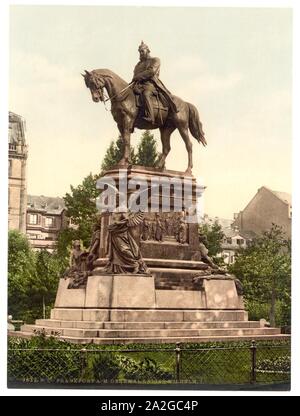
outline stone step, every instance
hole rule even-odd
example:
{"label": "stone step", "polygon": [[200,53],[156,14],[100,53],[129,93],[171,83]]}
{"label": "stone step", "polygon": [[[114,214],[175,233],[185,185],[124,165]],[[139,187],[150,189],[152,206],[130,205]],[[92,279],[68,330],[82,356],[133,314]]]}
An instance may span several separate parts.
{"label": "stone step", "polygon": [[[167,343],[174,344],[178,342],[181,343],[193,343],[216,342],[225,342],[230,341],[234,342],[258,340],[272,341],[273,340],[290,340],[290,335],[282,334],[274,335],[268,335],[265,334],[259,335],[219,336],[183,337],[168,337],[163,339],[155,337],[149,338],[95,338],[63,336],[59,338],[70,343],[79,344],[102,344],[113,345],[136,344],[140,343],[145,344],[158,344]],[[33,334],[29,332],[17,331],[12,331],[9,336],[29,339]]]}
{"label": "stone step", "polygon": [[192,322],[231,321],[247,321],[248,313],[241,309],[229,310],[220,309],[213,310],[173,309],[96,309],[66,308],[56,308],[51,310],[51,319],[66,321],[102,321],[125,322]]}
{"label": "stone step", "polygon": [[26,333],[27,332],[35,333],[36,334],[39,332],[43,332],[50,336],[51,335],[56,336],[60,336],[60,337],[64,335],[69,336],[76,337],[81,338],[79,337],[89,338],[98,337],[99,333],[99,330],[95,329],[84,329],[70,328],[52,327],[33,325],[26,324],[22,326],[21,327],[21,331]]}
{"label": "stone step", "polygon": [[36,319],[36,325],[51,328],[67,328],[90,329],[197,329],[230,328],[258,328],[261,326],[259,321],[237,321],[193,322],[124,322],[78,321],[66,321],[50,319]]}
{"label": "stone step", "polygon": [[[248,336],[250,335],[227,336],[209,336],[187,337],[167,337],[163,339],[155,337],[151,338],[121,338],[117,339],[113,338],[96,338],[92,339],[84,338],[80,339],[80,343],[84,344],[88,343],[101,344],[114,344],[119,345],[135,343],[150,344],[155,344],[168,343],[172,344],[179,343],[221,342],[231,341],[234,342],[242,341],[263,340],[286,340],[291,339],[289,335],[280,334],[276,335],[268,335],[264,334],[262,335],[256,335]],[[76,338],[68,337],[64,337],[65,341],[71,342],[78,343]]]}
{"label": "stone step", "polygon": [[24,332],[45,331],[48,335],[55,334],[65,336],[89,338],[155,338],[159,337],[163,339],[170,337],[177,337],[220,336],[236,336],[269,335],[276,335],[280,334],[280,329],[276,328],[226,328],[192,329],[120,329],[116,330],[106,329],[87,329],[73,328],[51,327],[46,327],[35,325],[23,325],[20,330]]}
{"label": "stone step", "polygon": [[[166,338],[171,337],[187,337],[210,336],[227,336],[250,335],[262,335],[260,334],[275,335],[280,334],[280,330],[276,328],[230,328],[226,329],[172,329],[150,330],[145,329],[143,330],[111,330],[107,329],[98,331],[98,337],[101,338],[130,338],[145,337],[143,338],[156,337]],[[64,331],[64,335],[68,335],[72,336],[72,334]]]}
{"label": "stone step", "polygon": [[104,322],[104,328],[107,329],[197,329],[232,328],[260,328],[260,321],[222,321],[220,322]]}

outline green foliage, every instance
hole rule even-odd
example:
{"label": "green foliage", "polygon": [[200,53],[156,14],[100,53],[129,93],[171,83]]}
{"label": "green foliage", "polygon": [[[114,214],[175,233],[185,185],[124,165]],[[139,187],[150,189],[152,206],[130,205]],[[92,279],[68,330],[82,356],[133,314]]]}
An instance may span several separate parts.
{"label": "green foliage", "polygon": [[85,247],[89,246],[92,233],[92,230],[97,214],[96,200],[100,194],[100,192],[96,187],[96,182],[100,175],[94,175],[90,173],[77,187],[71,186],[71,192],[66,194],[64,198],[66,209],[66,216],[71,219],[73,227],[62,230],[59,234],[57,244],[57,254],[60,261],[65,267],[67,266],[70,250],[72,245],[72,241],[77,239],[82,241]]}
{"label": "green foliage", "polygon": [[[19,381],[23,382],[56,383],[105,383],[109,382],[166,383],[175,381],[175,367],[176,361],[175,344],[156,344],[100,345],[90,344],[86,346],[70,343],[60,340],[55,336],[47,337],[43,330],[30,339],[9,338],[8,349],[8,380],[12,382]],[[249,383],[251,375],[251,356],[250,351],[251,341],[232,342],[213,342],[182,344],[180,359],[180,382],[211,384],[236,384]],[[257,372],[257,382],[271,382],[289,380],[290,345],[288,340],[265,340],[256,342],[257,350],[257,368],[261,373]],[[264,371],[272,372],[266,378]],[[282,371],[288,372],[282,375]]]}
{"label": "green foliage", "polygon": [[37,382],[56,383],[75,380],[79,380],[81,377],[83,358],[79,350],[72,354],[67,353],[70,349],[71,345],[57,340],[54,336],[47,338],[45,332],[41,331],[29,341],[22,339],[10,339],[9,344],[10,350],[8,356],[8,380],[28,382]]}
{"label": "green foliage", "polygon": [[[121,160],[123,154],[124,148],[124,144],[123,139],[119,137],[116,141],[112,141],[109,146],[104,157],[102,162],[101,167],[102,172],[108,170],[115,165]],[[136,164],[135,159],[136,158],[134,148],[131,147],[131,152],[130,159],[132,164]]]}
{"label": "green foliage", "polygon": [[21,319],[22,313],[25,305],[28,299],[28,289],[30,286],[36,275],[35,264],[35,257],[25,236],[17,231],[13,230],[8,232],[8,312],[16,319]]}
{"label": "green foliage", "polygon": [[[257,321],[263,318],[269,321],[270,317],[270,304],[266,302],[266,303],[256,300],[247,299],[244,295],[245,301],[245,307],[249,315],[249,320],[253,321]],[[282,327],[285,326],[290,326],[290,304],[287,304],[283,301],[277,299],[275,302],[275,320],[277,324]]]}
{"label": "green foliage", "polygon": [[149,133],[151,132],[147,130],[142,134],[140,141],[138,145],[136,157],[136,164],[148,167],[155,167],[158,160],[158,158],[157,145],[153,134]]}
{"label": "green foliage", "polygon": [[225,236],[220,225],[216,219],[212,224],[204,223],[199,226],[199,236],[202,235],[206,236],[207,240],[207,247],[209,255],[213,260],[216,263],[220,266],[224,263],[222,258],[216,256],[222,252],[222,242]]}
{"label": "green foliage", "polygon": [[65,229],[64,229],[59,232],[58,239],[56,245],[56,250],[58,258],[63,266],[64,271],[67,268],[69,264],[70,253],[72,245],[72,241],[75,240],[81,240],[80,235],[80,230],[72,228],[67,228]]}
{"label": "green foliage", "polygon": [[166,380],[171,380],[173,377],[173,372],[168,369],[160,364],[157,363],[153,358],[145,357],[140,360],[137,360],[121,355],[118,357],[119,364],[122,370],[124,379],[136,380],[136,381],[140,380],[145,381],[149,380],[153,381]]}
{"label": "green foliage", "polygon": [[86,376],[87,378],[91,378],[96,381],[107,382],[111,382],[117,379],[120,373],[121,369],[118,362],[116,354],[112,354],[105,352],[101,352],[101,354],[94,354],[90,357],[88,357],[87,364],[88,364],[87,368],[92,370],[91,372],[87,371]]}
{"label": "green foliage", "polygon": [[99,190],[96,189],[96,182],[100,175],[93,175],[90,173],[83,181],[82,183],[76,187],[71,186],[71,193],[67,193],[64,198],[67,210],[66,214],[70,218],[72,218],[72,223],[76,225],[80,225],[84,217],[92,218],[97,212],[95,203],[96,199],[99,195]]}
{"label": "green foliage", "polygon": [[27,306],[29,311],[25,317],[26,322],[33,321],[37,318],[42,316],[43,312],[43,304],[51,307],[54,303],[59,280],[59,278],[63,272],[63,268],[57,255],[49,253],[46,249],[35,253],[36,260],[35,271],[35,275],[31,282],[30,286],[28,289],[28,299]]}
{"label": "green foliage", "polygon": [[284,322],[277,320],[277,324],[290,324],[291,282],[291,249],[290,242],[285,239],[281,228],[273,224],[271,229],[258,238],[248,247],[242,250],[237,254],[235,263],[230,267],[230,271],[236,275],[242,282],[244,287],[245,297],[248,302],[258,302],[269,305],[269,317],[271,326],[276,326],[275,307],[278,300],[284,305]]}
{"label": "green foliage", "polygon": [[45,250],[38,252],[34,252],[30,246],[25,236],[17,231],[9,231],[8,240],[8,313],[12,315],[14,319],[20,319],[28,322],[32,322],[37,318],[42,317],[43,303],[49,307],[53,304],[55,297],[58,283],[58,279],[63,269],[59,257],[55,254],[51,254]]}
{"label": "green foliage", "polygon": [[266,371],[277,372],[290,372],[291,368],[291,362],[290,357],[286,356],[282,357],[268,358],[261,360],[257,363],[257,371],[261,371],[262,372]]}

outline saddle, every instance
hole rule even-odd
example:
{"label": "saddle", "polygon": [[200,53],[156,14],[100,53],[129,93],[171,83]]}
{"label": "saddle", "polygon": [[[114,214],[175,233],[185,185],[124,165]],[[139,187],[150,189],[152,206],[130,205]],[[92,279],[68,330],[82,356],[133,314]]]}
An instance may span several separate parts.
{"label": "saddle", "polygon": [[[168,111],[169,108],[167,100],[163,95],[163,94],[156,90],[156,91],[152,93],[151,98],[152,107],[157,110]],[[136,105],[139,109],[143,109],[143,103],[142,92],[140,93],[135,93],[135,97]]]}

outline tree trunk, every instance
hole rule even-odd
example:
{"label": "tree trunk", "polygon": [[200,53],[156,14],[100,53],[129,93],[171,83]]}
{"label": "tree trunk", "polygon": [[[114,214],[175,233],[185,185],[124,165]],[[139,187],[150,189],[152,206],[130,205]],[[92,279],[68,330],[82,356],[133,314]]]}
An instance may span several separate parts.
{"label": "tree trunk", "polygon": [[275,285],[273,285],[271,295],[271,302],[269,318],[270,318],[270,325],[271,327],[275,327],[276,326],[275,317],[275,310],[276,296]]}
{"label": "tree trunk", "polygon": [[44,296],[43,295],[43,300],[42,304],[43,308],[43,319],[46,319],[46,315],[45,302]]}

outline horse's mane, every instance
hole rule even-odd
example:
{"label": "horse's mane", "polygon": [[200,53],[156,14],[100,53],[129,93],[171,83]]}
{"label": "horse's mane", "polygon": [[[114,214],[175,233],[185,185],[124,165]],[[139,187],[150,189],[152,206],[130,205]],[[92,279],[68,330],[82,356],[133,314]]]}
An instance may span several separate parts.
{"label": "horse's mane", "polygon": [[95,75],[97,75],[110,77],[116,81],[125,84],[127,84],[128,83],[124,80],[118,75],[111,70],[109,69],[97,69],[90,72],[97,74]]}

